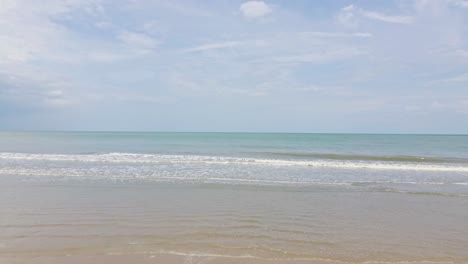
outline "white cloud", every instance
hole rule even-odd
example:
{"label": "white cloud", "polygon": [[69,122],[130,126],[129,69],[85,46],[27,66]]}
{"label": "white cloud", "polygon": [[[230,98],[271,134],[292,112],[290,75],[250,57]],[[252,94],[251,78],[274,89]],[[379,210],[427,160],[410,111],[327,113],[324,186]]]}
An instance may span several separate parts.
{"label": "white cloud", "polygon": [[70,105],[74,103],[72,101],[62,98],[47,98],[43,101],[49,106],[53,106],[57,107]]}
{"label": "white cloud", "polygon": [[172,97],[164,96],[139,95],[138,94],[126,93],[118,94],[120,93],[113,93],[108,96],[114,100],[116,100],[124,102],[128,102],[149,103],[172,103],[176,101],[176,99]]}
{"label": "white cloud", "polygon": [[[423,109],[429,95],[449,105],[466,96],[468,50],[465,0],[420,0],[426,5],[415,7],[416,0],[406,3],[343,6],[337,17],[317,16],[304,12],[287,1],[278,3],[266,0],[231,2],[227,4],[210,3],[194,4],[167,0],[149,1],[125,1],[134,4],[134,8],[117,6],[108,1],[94,0],[49,0],[42,2],[27,0],[0,1],[0,108],[7,104],[19,108],[31,105],[35,107],[62,107],[65,112],[88,108],[104,103],[114,106],[118,104],[134,104],[137,113],[140,103],[147,102],[145,111],[160,104],[174,100],[190,107],[201,102],[215,99],[224,102],[242,103],[247,95],[266,103],[285,102],[307,108],[309,99],[323,104],[340,102],[346,98],[359,110],[361,97],[373,102],[389,95],[411,94],[424,99],[408,106],[409,112]],[[345,25],[358,28],[345,29],[333,24],[333,18]],[[319,7],[327,14],[333,13],[328,4]],[[266,22],[250,26],[244,22]],[[450,93],[445,93],[441,88],[451,88]],[[203,104],[200,109],[208,110]],[[16,113],[12,106],[10,113]],[[274,112],[276,108],[267,109]]]}
{"label": "white cloud", "polygon": [[466,74],[463,74],[450,78],[443,80],[445,82],[468,82],[468,73],[464,73]]}
{"label": "white cloud", "polygon": [[[121,60],[129,59],[131,58],[140,55],[137,50],[132,52],[128,51],[113,50],[115,51],[107,50],[95,50],[97,51],[92,51],[88,52],[86,57],[89,61],[93,62],[104,63],[108,63],[115,62]],[[142,50],[145,51],[147,50]]]}
{"label": "white cloud", "polygon": [[343,7],[340,11],[337,17],[338,22],[343,25],[346,26],[351,27],[355,27],[357,24],[356,20],[356,16],[354,12],[355,8],[354,5],[348,5],[350,6]]}
{"label": "white cloud", "polygon": [[464,58],[467,58],[468,60],[468,50],[459,49],[461,50],[457,50],[456,53],[458,55]]}
{"label": "white cloud", "polygon": [[368,19],[373,20],[389,23],[400,24],[409,24],[413,22],[414,18],[410,16],[396,15],[389,15],[374,11],[364,9],[353,5],[349,5],[341,9],[337,17],[338,22],[346,26],[354,27],[358,24],[357,19],[360,17]]}
{"label": "white cloud", "polygon": [[107,21],[100,21],[95,23],[96,28],[98,28],[104,30],[111,29],[115,26],[113,24]]}
{"label": "white cloud", "polygon": [[7,1],[1,3],[0,12],[0,60],[10,62],[25,62],[40,56],[45,56],[49,55],[49,47],[63,39],[64,33],[61,27],[51,22],[49,18],[58,14],[62,14],[60,10],[66,8],[61,5],[50,5],[50,9],[41,8],[41,5],[29,4],[23,4],[22,2]]}
{"label": "white cloud", "polygon": [[272,10],[265,2],[261,1],[249,1],[244,3],[240,5],[240,10],[244,17],[251,18],[261,17],[266,15],[272,12]]}
{"label": "white cloud", "polygon": [[431,87],[434,86],[434,85],[438,87],[440,85],[456,85],[463,84],[468,82],[468,73],[463,73],[465,74],[458,74],[458,75],[446,78],[433,80],[428,83],[430,88]]}
{"label": "white cloud", "polygon": [[354,37],[358,37],[365,38],[372,37],[372,35],[371,33],[363,32],[352,33],[336,32],[325,32],[317,31],[314,31],[310,32],[303,32],[304,35],[321,38],[341,38]]}
{"label": "white cloud", "polygon": [[413,18],[409,16],[392,16],[372,11],[366,11],[361,9],[361,11],[362,15],[370,19],[376,20],[389,23],[408,24],[413,22]]}
{"label": "white cloud", "polygon": [[161,10],[166,13],[176,13],[179,15],[197,17],[211,17],[214,15],[210,11],[204,8],[201,8],[199,3],[195,1],[194,4],[190,4],[186,1],[159,0],[157,1],[144,1],[133,0],[129,1],[124,1],[125,3],[122,7],[127,10],[138,11],[152,9],[156,9]]}
{"label": "white cloud", "polygon": [[142,49],[147,50],[156,48],[160,43],[159,41],[147,35],[142,33],[138,33],[134,32],[125,31],[118,34],[117,38],[125,44],[132,48]]}
{"label": "white cloud", "polygon": [[434,101],[430,106],[432,109],[441,111],[445,111],[456,112],[464,114],[468,114],[468,99],[466,99],[460,98],[459,100],[455,100],[450,102],[446,102]]}
{"label": "white cloud", "polygon": [[357,56],[363,55],[364,53],[363,51],[353,48],[345,48],[338,50],[331,50],[323,52],[311,53],[297,55],[277,57],[273,59],[275,62],[286,63],[327,63],[333,61],[351,58]]}
{"label": "white cloud", "polygon": [[206,44],[184,50],[186,52],[198,52],[210,50],[219,49],[229,48],[237,46],[241,44],[241,42],[237,41],[228,41],[226,42],[222,42]]}
{"label": "white cloud", "polygon": [[[8,96],[18,107],[22,105],[33,104],[41,106],[67,106],[73,104],[72,95],[87,85],[82,84],[86,78],[78,78],[71,72],[61,70],[67,67],[75,67],[80,70],[83,65],[92,66],[97,62],[107,62],[139,56],[138,50],[153,48],[157,45],[156,41],[137,35],[125,32],[121,36],[121,40],[125,45],[110,38],[109,39],[88,37],[74,27],[74,23],[84,20],[97,29],[112,31],[116,28],[100,16],[103,11],[99,0],[72,0],[68,1],[52,0],[43,2],[14,0],[15,1],[0,1],[0,83],[4,83],[9,87],[0,87],[0,90],[12,89]],[[98,21],[104,21],[102,25]]]}
{"label": "white cloud", "polygon": [[466,0],[449,0],[453,5],[464,8],[468,8],[468,1]]}

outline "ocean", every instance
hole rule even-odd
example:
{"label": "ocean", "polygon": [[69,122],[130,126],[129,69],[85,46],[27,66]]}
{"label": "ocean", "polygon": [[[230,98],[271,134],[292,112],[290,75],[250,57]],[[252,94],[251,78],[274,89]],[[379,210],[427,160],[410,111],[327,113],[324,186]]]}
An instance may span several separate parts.
{"label": "ocean", "polygon": [[101,263],[107,261],[118,263],[411,263],[468,263],[468,135],[318,134],[266,133],[100,132],[0,132],[0,263]]}

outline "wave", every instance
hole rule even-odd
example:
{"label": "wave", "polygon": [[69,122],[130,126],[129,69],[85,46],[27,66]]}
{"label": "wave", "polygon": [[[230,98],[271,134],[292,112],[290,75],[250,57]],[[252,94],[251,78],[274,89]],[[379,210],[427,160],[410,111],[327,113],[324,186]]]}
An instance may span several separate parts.
{"label": "wave", "polygon": [[397,186],[401,185],[430,186],[447,186],[468,185],[468,182],[434,181],[414,181],[396,180],[390,181],[386,180],[370,181],[340,180],[342,181],[330,180],[332,181],[309,179],[311,180],[301,179],[257,179],[238,177],[233,178],[229,177],[183,176],[172,175],[170,176],[139,174],[130,174],[126,171],[100,171],[95,169],[87,170],[70,171],[69,169],[59,170],[50,168],[46,169],[7,168],[0,168],[0,174],[5,175],[37,176],[60,177],[74,177],[95,178],[97,174],[106,178],[121,181],[130,180],[144,180],[158,182],[166,182],[170,183],[179,182],[184,182],[214,185],[218,184],[268,186],[300,186],[304,187],[309,186],[339,186],[368,187],[378,191],[389,191],[394,190],[381,186]]}
{"label": "wave", "polygon": [[377,161],[401,162],[422,163],[468,163],[468,158],[441,157],[417,156],[379,156],[356,154],[347,154],[325,153],[317,153],[295,152],[245,152],[248,154],[259,154],[267,156],[280,157],[284,157],[310,159],[310,158],[315,159],[340,160]]}
{"label": "wave", "polygon": [[162,163],[166,164],[179,163],[219,164],[244,165],[273,166],[294,166],[320,168],[360,169],[389,170],[405,170],[428,171],[467,172],[468,172],[468,166],[463,164],[433,164],[408,163],[384,161],[362,161],[348,160],[344,161],[332,160],[299,160],[277,159],[248,158],[232,157],[189,155],[142,154],[132,153],[70,154],[44,154],[12,153],[4,152],[0,154],[0,161],[47,161],[70,162],[97,163]]}
{"label": "wave", "polygon": [[468,194],[454,193],[435,192],[425,191],[408,191],[404,190],[388,189],[377,190],[380,192],[398,193],[403,194],[422,195],[436,196],[455,197],[468,197]]}
{"label": "wave", "polygon": [[[265,247],[251,246],[252,247],[245,246],[247,247],[232,247],[230,248],[246,251],[263,251],[275,253],[275,256],[265,256],[249,254],[241,254],[237,255],[225,253],[197,252],[188,252],[173,250],[151,250],[132,252],[135,254],[147,254],[156,257],[155,255],[169,255],[185,257],[191,260],[193,257],[198,258],[207,258],[209,259],[216,258],[228,260],[229,259],[242,259],[265,260],[273,263],[277,261],[281,263],[285,262],[290,263],[300,263],[313,261],[313,263],[350,264],[416,264],[455,264],[456,262],[449,260],[397,260],[393,261],[377,260],[365,260],[361,262],[357,262],[350,260],[326,258],[311,254],[301,253],[297,253]],[[118,256],[128,254],[125,252],[114,251],[106,253],[106,255],[114,255]],[[224,248],[229,249],[229,246]],[[191,261],[187,263],[192,263]]]}

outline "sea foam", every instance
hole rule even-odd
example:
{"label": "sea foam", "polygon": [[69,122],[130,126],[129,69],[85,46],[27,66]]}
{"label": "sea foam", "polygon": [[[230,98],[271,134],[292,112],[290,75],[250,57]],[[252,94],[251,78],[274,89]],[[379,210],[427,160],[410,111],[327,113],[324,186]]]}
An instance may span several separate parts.
{"label": "sea foam", "polygon": [[176,163],[220,164],[252,165],[265,166],[291,166],[325,168],[356,169],[390,170],[438,171],[455,172],[468,172],[468,166],[464,164],[424,163],[379,161],[339,160],[328,160],[324,159],[304,160],[272,159],[235,157],[210,156],[194,155],[177,155],[155,154],[119,153],[76,154],[40,154],[18,153],[10,153],[4,152],[0,154],[0,160],[9,161],[49,161],[68,162],[91,163],[163,163],[167,164]]}

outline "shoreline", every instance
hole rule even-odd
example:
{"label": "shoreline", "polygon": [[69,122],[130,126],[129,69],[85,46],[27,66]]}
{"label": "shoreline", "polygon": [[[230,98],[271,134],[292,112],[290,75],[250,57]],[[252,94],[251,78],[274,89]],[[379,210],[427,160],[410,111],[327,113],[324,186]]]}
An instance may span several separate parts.
{"label": "shoreline", "polygon": [[[113,263],[117,264],[138,263],[143,264],[166,263],[201,264],[212,264],[216,263],[235,264],[241,263],[246,264],[335,264],[422,264],[453,264],[462,262],[455,262],[450,260],[446,261],[440,260],[435,261],[429,260],[423,260],[381,261],[383,260],[350,261],[326,259],[284,259],[260,258],[248,256],[223,256],[196,254],[160,253],[158,254],[150,253],[139,253],[135,254],[113,254],[81,256],[59,256],[43,257],[39,260],[34,261],[35,264],[54,264],[65,263],[69,264],[96,263]],[[0,257],[0,261],[7,261],[1,263],[23,263],[20,258],[8,258]],[[24,263],[30,260],[26,259]]]}

